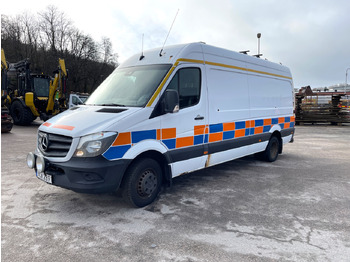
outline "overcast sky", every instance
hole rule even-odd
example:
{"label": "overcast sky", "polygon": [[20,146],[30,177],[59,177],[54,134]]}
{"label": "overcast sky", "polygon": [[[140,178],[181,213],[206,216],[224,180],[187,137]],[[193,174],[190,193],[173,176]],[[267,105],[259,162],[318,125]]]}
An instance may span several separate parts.
{"label": "overcast sky", "polygon": [[26,12],[35,14],[51,4],[56,6],[70,18],[78,29],[92,36],[97,42],[104,36],[110,38],[113,44],[114,52],[118,53],[120,62],[141,50],[142,34],[144,34],[144,49],[162,46],[171,25],[179,8],[179,12],[166,45],[202,41],[208,44],[237,51],[250,50],[250,54],[257,54],[257,41],[256,34],[261,32],[261,52],[264,58],[276,62],[280,62],[290,68],[292,72],[296,89],[308,85],[312,87],[323,87],[345,82],[345,70],[350,67],[350,0],[250,0],[181,0],[175,1],[157,0],[71,1],[63,0],[57,1],[23,0],[17,1],[3,1],[1,8],[1,14],[14,15]]}

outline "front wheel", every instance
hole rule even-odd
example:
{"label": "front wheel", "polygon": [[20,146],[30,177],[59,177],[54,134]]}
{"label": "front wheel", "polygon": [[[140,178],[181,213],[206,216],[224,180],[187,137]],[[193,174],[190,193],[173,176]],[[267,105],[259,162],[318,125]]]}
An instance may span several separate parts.
{"label": "front wheel", "polygon": [[161,188],[162,178],[162,171],[157,161],[150,158],[141,158],[131,165],[127,171],[122,185],[123,195],[124,200],[128,203],[136,207],[142,207],[146,206],[150,204],[155,200],[159,193]]}

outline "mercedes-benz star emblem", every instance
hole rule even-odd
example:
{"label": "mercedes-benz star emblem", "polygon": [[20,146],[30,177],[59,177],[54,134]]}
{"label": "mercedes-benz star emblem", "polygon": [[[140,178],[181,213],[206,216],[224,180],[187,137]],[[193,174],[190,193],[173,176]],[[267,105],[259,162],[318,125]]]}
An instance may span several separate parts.
{"label": "mercedes-benz star emblem", "polygon": [[48,149],[49,143],[48,135],[46,134],[44,134],[40,137],[39,142],[40,147],[44,152]]}

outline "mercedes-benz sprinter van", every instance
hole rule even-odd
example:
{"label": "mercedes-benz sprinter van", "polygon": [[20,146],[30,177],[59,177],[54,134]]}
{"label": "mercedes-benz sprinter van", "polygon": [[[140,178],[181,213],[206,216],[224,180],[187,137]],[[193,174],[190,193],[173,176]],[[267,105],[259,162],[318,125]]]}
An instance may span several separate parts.
{"label": "mercedes-benz sprinter van", "polygon": [[35,152],[29,153],[27,159],[28,166],[35,169],[38,178],[48,183],[78,192],[95,193],[111,192],[121,189],[125,200],[135,206],[142,207],[152,203],[160,191],[162,184],[170,184],[173,177],[255,153],[268,161],[275,161],[282,150],[283,145],[293,140],[295,118],[293,114],[293,83],[291,73],[287,67],[255,57],[200,43],[191,43],[150,50],[132,57],[120,65],[93,93],[84,104],[70,109],[46,121],[39,127],[37,148]]}

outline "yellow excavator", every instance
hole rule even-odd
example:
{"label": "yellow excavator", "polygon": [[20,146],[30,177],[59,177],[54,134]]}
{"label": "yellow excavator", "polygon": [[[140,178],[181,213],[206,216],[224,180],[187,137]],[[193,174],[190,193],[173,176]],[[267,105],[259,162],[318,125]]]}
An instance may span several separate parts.
{"label": "yellow excavator", "polygon": [[5,133],[10,132],[13,126],[13,122],[12,118],[9,114],[9,111],[7,105],[10,98],[8,95],[7,90],[7,76],[8,64],[7,64],[4,52],[2,48],[1,53],[1,133]]}
{"label": "yellow excavator", "polygon": [[20,125],[28,125],[38,117],[45,121],[52,116],[57,114],[62,111],[65,106],[64,102],[60,104],[59,101],[65,101],[67,73],[64,60],[60,58],[58,68],[53,79],[49,76],[41,74],[35,74],[31,73],[29,68],[30,64],[29,59],[25,59],[16,63],[10,63],[7,71],[8,82],[6,88],[8,95],[6,101],[9,106],[11,115],[15,124]]}

